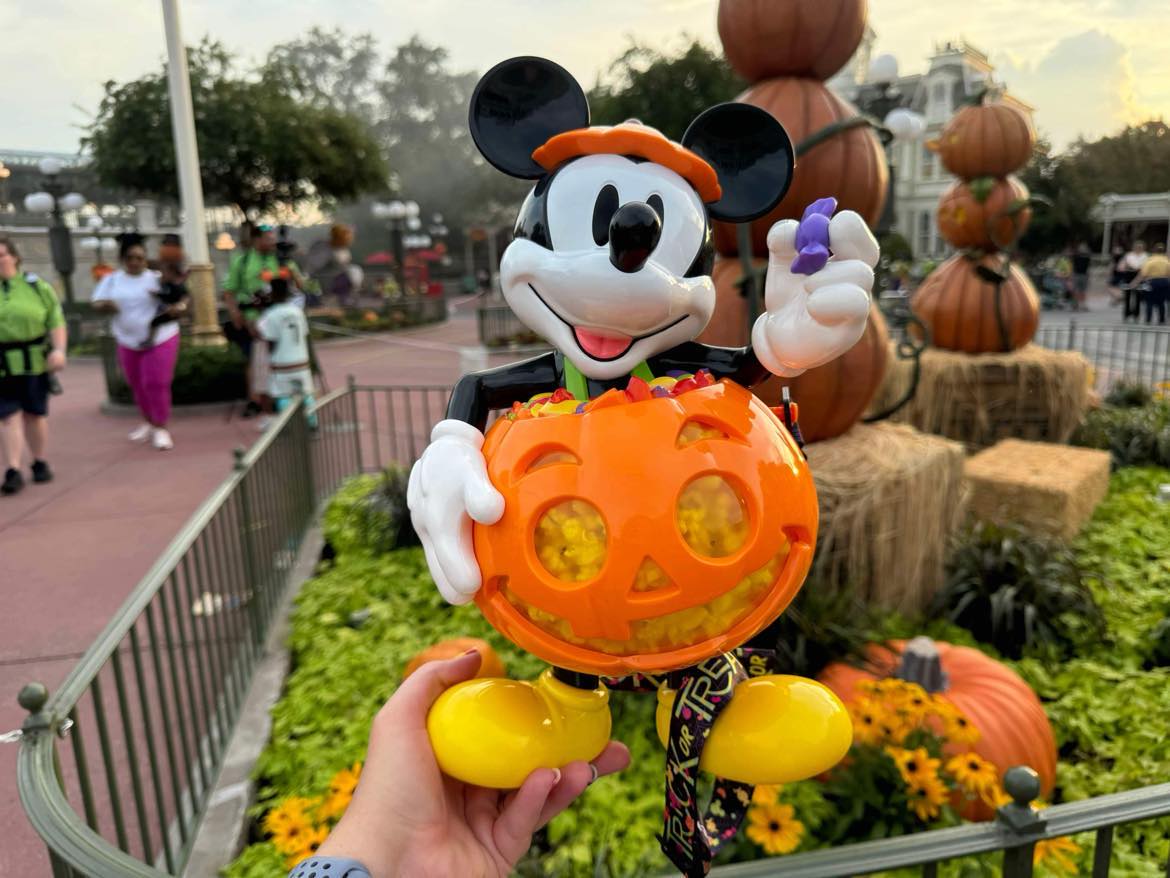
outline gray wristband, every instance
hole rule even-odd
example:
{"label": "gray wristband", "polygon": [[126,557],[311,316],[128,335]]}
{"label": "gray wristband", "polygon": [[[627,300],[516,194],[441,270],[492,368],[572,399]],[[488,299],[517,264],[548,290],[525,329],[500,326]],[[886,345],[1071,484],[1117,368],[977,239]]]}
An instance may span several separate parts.
{"label": "gray wristband", "polygon": [[367,868],[355,859],[340,857],[322,857],[314,856],[301,861],[290,872],[288,878],[372,878]]}

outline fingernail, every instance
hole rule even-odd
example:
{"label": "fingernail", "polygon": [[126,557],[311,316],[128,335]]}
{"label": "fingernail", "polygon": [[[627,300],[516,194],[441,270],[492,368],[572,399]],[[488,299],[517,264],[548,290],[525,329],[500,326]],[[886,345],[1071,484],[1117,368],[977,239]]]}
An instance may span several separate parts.
{"label": "fingernail", "polygon": [[553,771],[553,787],[560,782],[562,775],[560,768],[554,768]]}
{"label": "fingernail", "polygon": [[461,655],[466,656],[478,653],[478,650],[474,648],[470,648]]}
{"label": "fingernail", "polygon": [[599,776],[599,770],[595,764],[590,763],[589,765],[591,772],[592,777],[589,783],[590,785],[598,780]]}

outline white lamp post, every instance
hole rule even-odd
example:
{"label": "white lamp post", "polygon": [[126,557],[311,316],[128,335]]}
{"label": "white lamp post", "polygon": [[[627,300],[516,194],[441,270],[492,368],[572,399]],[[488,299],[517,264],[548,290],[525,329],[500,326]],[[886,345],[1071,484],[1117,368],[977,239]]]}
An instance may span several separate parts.
{"label": "white lamp post", "polygon": [[205,211],[186,51],[182,36],[178,0],[162,0],[162,5],[168,55],[168,86],[183,218],[183,244],[190,263],[187,283],[191,292],[193,307],[193,333],[197,344],[220,345],[224,340],[217,320],[214,271],[211,262],[205,218]]}
{"label": "white lamp post", "polygon": [[59,176],[64,168],[63,162],[53,157],[44,157],[38,164],[38,168],[44,176],[44,191],[30,193],[24,200],[25,209],[30,212],[50,214],[51,219],[48,230],[51,255],[54,267],[61,277],[67,303],[71,305],[75,302],[71,275],[75,269],[71,232],[65,224],[64,211],[77,211],[87,203],[85,197],[78,192],[67,192]]}

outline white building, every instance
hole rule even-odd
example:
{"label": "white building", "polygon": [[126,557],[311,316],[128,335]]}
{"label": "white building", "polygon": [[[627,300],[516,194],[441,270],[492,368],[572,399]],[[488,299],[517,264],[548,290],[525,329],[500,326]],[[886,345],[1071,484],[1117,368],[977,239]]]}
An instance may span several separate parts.
{"label": "white building", "polygon": [[[905,237],[917,258],[943,257],[953,250],[942,238],[937,223],[938,202],[955,178],[942,166],[941,159],[925,145],[939,136],[946,124],[965,102],[989,85],[1001,85],[986,54],[963,41],[945,43],[937,47],[925,73],[903,76],[890,83],[874,82],[869,71],[875,34],[869,29],[861,46],[848,66],[829,82],[830,86],[865,112],[885,114],[893,106],[881,107],[883,97],[896,98],[895,106],[901,106],[921,114],[928,125],[922,141],[892,144],[889,148],[892,174],[895,179],[893,228]],[[999,99],[1012,103],[1032,116],[1034,108],[1006,93]]]}

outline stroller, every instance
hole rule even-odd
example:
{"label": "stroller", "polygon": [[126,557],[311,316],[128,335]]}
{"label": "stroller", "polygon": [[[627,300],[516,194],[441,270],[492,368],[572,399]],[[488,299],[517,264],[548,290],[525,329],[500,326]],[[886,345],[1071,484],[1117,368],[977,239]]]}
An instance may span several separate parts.
{"label": "stroller", "polygon": [[1042,310],[1068,310],[1075,307],[1075,301],[1072,297],[1066,281],[1051,271],[1040,271],[1032,274],[1031,278],[1038,294]]}

